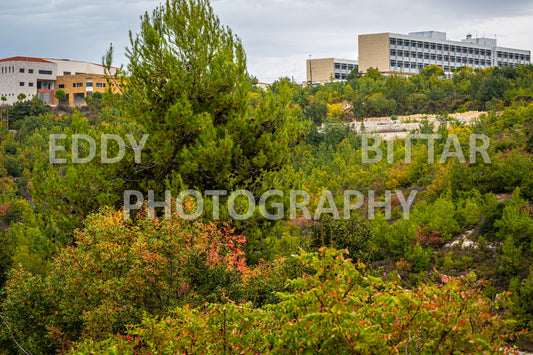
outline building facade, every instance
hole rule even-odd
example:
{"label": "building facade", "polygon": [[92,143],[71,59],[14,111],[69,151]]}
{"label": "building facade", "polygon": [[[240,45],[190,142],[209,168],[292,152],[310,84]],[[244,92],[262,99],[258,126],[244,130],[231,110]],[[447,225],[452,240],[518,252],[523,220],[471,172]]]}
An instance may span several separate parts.
{"label": "building facade", "polygon": [[[0,60],[0,97],[6,97],[8,105],[17,102],[19,94],[23,94],[29,99],[37,96],[44,102],[51,105],[59,104],[54,96],[56,91],[60,89],[64,90],[67,94],[68,99],[63,104],[71,106],[86,105],[84,98],[91,95],[95,92],[104,92],[106,88],[105,70],[103,66],[92,63],[62,59],[22,57],[13,57]],[[113,68],[112,73],[117,69]],[[111,89],[115,91],[116,87]]]}
{"label": "building facade", "polygon": [[357,61],[355,60],[332,58],[322,58],[318,59],[307,59],[307,79],[305,84],[313,83],[314,84],[323,84],[327,82],[346,80],[348,74],[357,67]]}
{"label": "building facade", "polygon": [[24,94],[28,99],[38,95],[45,102],[50,102],[53,93],[55,88],[55,82],[57,75],[57,66],[52,62],[40,58],[18,57],[14,57],[0,60],[0,97],[4,96],[7,100],[6,103],[11,104],[17,101],[17,95]]}
{"label": "building facade", "polygon": [[366,72],[370,67],[375,68],[385,74],[401,74],[408,75],[418,73],[425,67],[429,65],[437,65],[443,68],[444,72],[449,75],[458,67],[465,66],[476,68],[481,68],[526,65],[531,63],[531,52],[527,50],[499,47],[495,38],[472,38],[471,34],[461,41],[447,40],[445,32],[427,31],[425,32],[412,32],[407,35],[392,33],[364,34],[358,36],[359,66],[361,72]]}
{"label": "building facade", "polygon": [[[104,93],[108,84],[104,75],[96,74],[75,74],[73,75],[68,75],[58,76],[56,83],[57,83],[57,89],[63,90],[66,94],[66,99],[58,104],[70,106],[81,106],[85,105],[85,97],[89,97],[96,92]],[[115,91],[113,86],[111,90]]]}

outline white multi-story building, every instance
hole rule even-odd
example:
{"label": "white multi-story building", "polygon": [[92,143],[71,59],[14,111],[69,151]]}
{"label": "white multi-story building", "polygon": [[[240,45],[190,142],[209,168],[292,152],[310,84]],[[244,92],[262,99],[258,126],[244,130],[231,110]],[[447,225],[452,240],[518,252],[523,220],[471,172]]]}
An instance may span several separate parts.
{"label": "white multi-story building", "polygon": [[74,75],[85,74],[94,74],[103,75],[105,74],[103,65],[86,62],[66,59],[60,59],[44,58],[44,60],[49,61],[56,64],[57,68],[58,76]]}
{"label": "white multi-story building", "polygon": [[17,101],[17,96],[23,94],[30,99],[34,96],[39,96],[45,102],[50,102],[54,88],[54,84],[57,77],[57,64],[40,58],[20,57],[13,57],[0,60],[0,97],[4,96],[8,99],[6,103],[11,104]]}
{"label": "white multi-story building", "polygon": [[371,67],[379,70],[384,73],[414,74],[419,72],[428,65],[436,65],[441,66],[446,74],[450,74],[458,67],[465,66],[476,68],[481,68],[526,65],[531,63],[531,52],[527,50],[499,47],[495,38],[472,38],[471,34],[461,41],[447,40],[445,32],[431,31],[424,32],[412,32],[407,35],[392,33],[384,33],[359,35],[359,61],[360,71],[364,72]]}
{"label": "white multi-story building", "polygon": [[[11,104],[16,103],[18,95],[23,94],[30,99],[37,95],[44,102],[50,104],[55,104],[54,93],[58,88],[57,79],[67,76],[84,75],[96,75],[103,76],[105,73],[104,67],[98,64],[64,59],[22,57],[18,56],[4,59],[0,59],[0,97],[7,97],[6,103]],[[84,93],[92,93],[93,87],[88,84],[83,83]],[[86,80],[92,85],[93,77]],[[83,95],[81,101],[77,104],[84,103]]]}

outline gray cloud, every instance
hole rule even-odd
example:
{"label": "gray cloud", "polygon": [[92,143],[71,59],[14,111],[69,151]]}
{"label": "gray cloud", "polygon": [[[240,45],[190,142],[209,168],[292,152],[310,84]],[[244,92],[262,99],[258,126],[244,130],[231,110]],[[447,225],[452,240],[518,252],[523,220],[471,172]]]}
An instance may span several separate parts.
{"label": "gray cloud", "polygon": [[[528,49],[533,48],[533,40],[530,36],[533,20],[533,0],[523,0],[503,2],[499,0],[468,1],[460,0],[424,0],[416,2],[385,0],[212,0],[213,7],[223,23],[230,26],[243,41],[248,57],[249,71],[263,81],[271,82],[281,76],[292,76],[299,81],[304,80],[305,62],[310,53],[314,58],[327,57],[357,58],[357,35],[362,33],[389,32],[405,33],[422,30],[436,30],[448,32],[448,38],[459,40],[467,33],[497,37],[500,45]],[[99,62],[112,41],[116,49],[116,61],[125,65],[124,47],[129,44],[128,30],[137,31],[141,14],[152,9],[159,4],[160,0],[93,0],[89,2],[78,0],[20,0],[4,4],[0,17],[0,31],[2,38],[0,58],[18,55],[67,58]]]}

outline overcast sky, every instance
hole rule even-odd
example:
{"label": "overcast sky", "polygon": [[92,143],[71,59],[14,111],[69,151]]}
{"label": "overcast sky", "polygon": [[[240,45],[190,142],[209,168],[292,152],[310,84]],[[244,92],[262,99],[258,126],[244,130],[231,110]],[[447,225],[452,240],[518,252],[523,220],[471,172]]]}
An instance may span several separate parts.
{"label": "overcast sky", "polygon": [[[415,31],[435,30],[447,32],[448,39],[460,40],[467,34],[497,38],[500,46],[532,50],[533,46],[533,0],[474,0],[424,0],[412,1],[378,0],[212,0],[212,4],[222,23],[231,27],[242,40],[247,54],[249,72],[264,82],[271,82],[282,76],[292,77],[299,82],[305,79],[305,61],[311,54],[313,58],[330,57],[357,59],[357,34],[388,32],[405,33]],[[101,58],[111,42],[115,46],[116,64],[127,64],[123,49],[129,44],[128,31],[138,32],[139,16],[159,4],[160,0],[21,0],[11,1],[3,0],[0,15],[0,58],[23,56],[66,58],[101,63]]]}

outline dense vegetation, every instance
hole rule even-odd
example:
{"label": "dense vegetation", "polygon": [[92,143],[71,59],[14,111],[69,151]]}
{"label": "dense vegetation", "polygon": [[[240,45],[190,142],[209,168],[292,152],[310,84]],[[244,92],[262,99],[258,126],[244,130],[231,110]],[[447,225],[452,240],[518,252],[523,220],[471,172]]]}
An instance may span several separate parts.
{"label": "dense vegetation", "polygon": [[[132,36],[128,67],[110,80],[122,84],[122,95],[108,93],[88,100],[92,114],[59,114],[36,99],[21,101],[9,108],[10,123],[0,123],[0,354],[32,353],[127,354],[168,353],[200,354],[239,353],[497,353],[515,345],[531,349],[533,316],[533,66],[480,69],[458,68],[450,80],[437,67],[428,67],[413,77],[385,76],[375,70],[351,74],[349,81],[304,88],[284,78],[274,82],[266,92],[253,86],[240,40],[227,28],[221,26],[207,1],[173,0],[143,17],[140,34]],[[436,158],[449,148],[447,138],[455,137],[465,157],[469,157],[472,133],[488,136],[490,163],[449,158],[444,163],[428,162],[429,140],[413,139],[410,163],[405,161],[405,140],[394,141],[393,161],[363,162],[363,137],[341,123],[373,116],[396,116],[413,113],[434,114],[442,124],[437,129],[426,120],[415,133],[440,133],[433,147]],[[227,207],[229,196],[219,195],[220,215],[213,215],[214,198],[206,190],[244,190],[250,191],[257,202],[264,192],[277,188],[284,194],[267,202],[266,209],[275,212],[273,202],[290,203],[289,190],[308,191],[310,212],[323,203],[322,192],[328,189],[340,210],[347,190],[360,190],[365,200],[344,219],[325,213],[315,220],[290,219],[287,207],[281,221],[262,218],[260,205],[253,208],[250,219],[238,220]],[[192,221],[179,218],[174,208],[182,190],[195,189],[205,196],[204,213]],[[387,191],[418,192],[407,219],[399,197],[392,193],[390,219],[381,207],[370,217],[368,191],[384,202]],[[139,190],[146,200],[126,220],[123,213],[125,190]],[[71,144],[80,133],[95,140],[96,158],[82,165],[73,161],[77,153],[86,157],[91,147],[81,140],[78,153]],[[470,110],[488,111],[469,126],[449,118],[446,114]],[[156,201],[164,201],[169,190],[173,208],[170,219],[162,207],[154,208],[147,200],[151,189]],[[50,136],[63,135],[57,143],[66,149],[54,153],[66,163],[50,163]],[[128,135],[138,144],[148,134],[139,163]],[[184,198],[179,206],[190,212],[198,207],[194,199]],[[127,147],[100,138],[105,134],[123,137]],[[101,155],[107,148],[108,158],[123,154],[123,158],[109,165]],[[249,209],[245,199],[236,200],[239,215]]]}

